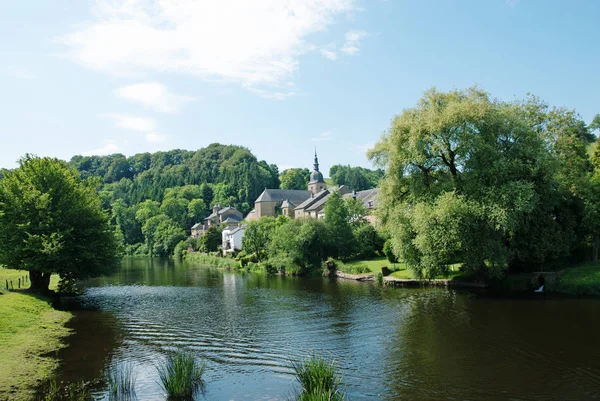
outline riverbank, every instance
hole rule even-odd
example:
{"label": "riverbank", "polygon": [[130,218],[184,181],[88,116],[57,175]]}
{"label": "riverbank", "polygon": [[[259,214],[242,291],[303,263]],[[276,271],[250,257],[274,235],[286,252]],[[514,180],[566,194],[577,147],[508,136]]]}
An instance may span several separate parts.
{"label": "riverbank", "polygon": [[[43,379],[49,377],[58,366],[57,351],[64,346],[62,341],[70,332],[65,326],[71,317],[70,313],[56,310],[52,307],[48,298],[27,292],[22,284],[22,290],[9,291],[1,290],[0,300],[0,399],[8,401],[19,401],[33,399],[35,389]],[[0,268],[0,283],[4,284],[6,280],[15,282],[28,272]],[[57,277],[53,276],[50,284],[51,288],[55,288],[58,281]]]}

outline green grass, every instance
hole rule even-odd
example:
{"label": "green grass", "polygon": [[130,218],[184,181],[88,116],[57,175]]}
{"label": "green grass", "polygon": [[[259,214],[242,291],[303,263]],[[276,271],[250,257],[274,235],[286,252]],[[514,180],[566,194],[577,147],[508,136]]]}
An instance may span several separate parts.
{"label": "green grass", "polygon": [[[56,352],[63,347],[62,339],[69,334],[69,330],[63,325],[72,317],[71,313],[54,310],[46,298],[22,290],[5,292],[0,295],[0,400],[32,400],[35,388],[43,379],[49,377],[57,366]],[[0,283],[23,276],[28,272],[0,268]],[[52,276],[51,287],[55,288],[59,278]]]}
{"label": "green grass", "polygon": [[557,290],[562,293],[574,295],[600,295],[600,262],[590,262],[578,266],[566,269],[560,277],[560,281]]}
{"label": "green grass", "polygon": [[168,399],[191,399],[197,391],[204,387],[204,382],[202,378],[205,368],[205,364],[199,362],[194,354],[183,351],[179,351],[174,354],[168,356],[166,360],[157,368],[159,375],[160,383],[167,395]]}
{"label": "green grass", "polygon": [[187,261],[196,263],[200,264],[226,268],[235,268],[239,267],[239,262],[234,259],[225,257],[218,257],[211,255],[200,253],[188,253],[185,258]]}
{"label": "green grass", "polygon": [[332,362],[328,362],[320,357],[314,356],[305,359],[304,361],[292,365],[297,380],[301,389],[297,399],[299,401],[340,401],[345,400],[345,395],[340,390],[341,377],[337,372],[337,366]]}

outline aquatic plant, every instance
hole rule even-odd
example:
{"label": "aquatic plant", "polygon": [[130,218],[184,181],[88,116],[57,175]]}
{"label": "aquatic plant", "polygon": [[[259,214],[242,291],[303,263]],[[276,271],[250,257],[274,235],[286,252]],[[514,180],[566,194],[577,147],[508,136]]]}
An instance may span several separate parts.
{"label": "aquatic plant", "polygon": [[204,382],[202,377],[205,370],[205,363],[200,363],[193,353],[183,351],[179,351],[174,354],[169,355],[163,363],[157,367],[161,384],[169,399],[180,399],[191,398],[197,390],[202,390],[204,386]]}
{"label": "aquatic plant", "polygon": [[298,396],[298,401],[340,401],[345,400],[345,394],[339,390],[341,378],[337,371],[337,367],[335,363],[329,362],[318,356],[312,356],[299,363],[293,363],[293,368],[297,379],[301,388],[300,394]]}
{"label": "aquatic plant", "polygon": [[136,377],[131,364],[115,364],[108,368],[106,372],[106,378],[108,386],[109,398],[110,401],[132,401],[136,399],[135,390],[135,383]]}
{"label": "aquatic plant", "polygon": [[37,398],[42,401],[88,401],[93,399],[89,390],[89,383],[84,382],[62,383],[59,385],[55,379],[49,379],[41,386],[43,387],[42,396]]}

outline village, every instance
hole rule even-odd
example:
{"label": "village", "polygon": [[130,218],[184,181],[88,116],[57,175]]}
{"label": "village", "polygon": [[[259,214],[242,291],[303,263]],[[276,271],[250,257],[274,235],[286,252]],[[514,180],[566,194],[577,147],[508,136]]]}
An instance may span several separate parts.
{"label": "village", "polygon": [[198,238],[213,225],[221,229],[222,241],[221,249],[224,255],[236,251],[242,250],[242,242],[248,221],[255,221],[263,217],[269,217],[286,216],[292,219],[315,218],[324,219],[324,207],[333,192],[341,194],[343,198],[347,199],[351,198],[360,201],[368,213],[365,219],[372,224],[376,223],[375,211],[377,206],[378,188],[359,191],[349,188],[343,184],[329,189],[319,168],[318,156],[315,149],[313,170],[310,174],[308,185],[308,190],[264,189],[254,203],[254,208],[244,217],[240,211],[231,206],[223,207],[218,204],[214,205],[211,214],[205,218],[203,222],[194,224],[191,228],[191,238]]}

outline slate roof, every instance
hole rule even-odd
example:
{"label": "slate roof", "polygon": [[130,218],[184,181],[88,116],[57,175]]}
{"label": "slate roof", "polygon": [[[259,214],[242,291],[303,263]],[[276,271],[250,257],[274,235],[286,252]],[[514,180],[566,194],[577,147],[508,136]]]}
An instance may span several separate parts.
{"label": "slate roof", "polygon": [[[371,209],[376,208],[379,203],[377,197],[379,189],[377,188],[361,191],[356,192],[356,199],[361,201],[366,208]],[[354,195],[351,193],[344,195],[344,198],[350,198]]]}
{"label": "slate roof", "polygon": [[310,198],[310,197],[300,204],[295,210],[298,210],[307,209],[309,206],[325,197],[329,194],[329,190],[325,189],[320,192],[316,194],[315,195],[314,197]]}
{"label": "slate roof", "polygon": [[257,199],[255,202],[282,202],[286,199],[294,203],[299,203],[303,202],[311,196],[311,192],[304,190],[292,190],[270,189],[265,189]]}
{"label": "slate roof", "polygon": [[232,216],[227,216],[229,217],[222,222],[224,223],[239,223],[241,220],[242,219],[235,215],[230,215]]}
{"label": "slate roof", "polygon": [[224,213],[230,210],[232,210],[236,211],[238,210],[230,206],[228,206],[218,211],[218,213],[219,215]]}
{"label": "slate roof", "polygon": [[281,208],[294,207],[296,206],[293,202],[287,199],[285,199],[281,205]]}
{"label": "slate roof", "polygon": [[203,220],[207,220],[217,217],[218,215],[218,214],[214,212],[212,213]]}
{"label": "slate roof", "polygon": [[304,210],[308,211],[312,211],[317,210],[324,205],[329,198],[330,194],[326,195],[328,196],[324,196],[320,199],[313,203]]}
{"label": "slate roof", "polygon": [[203,226],[202,223],[198,223],[194,224],[191,228],[193,230]]}

